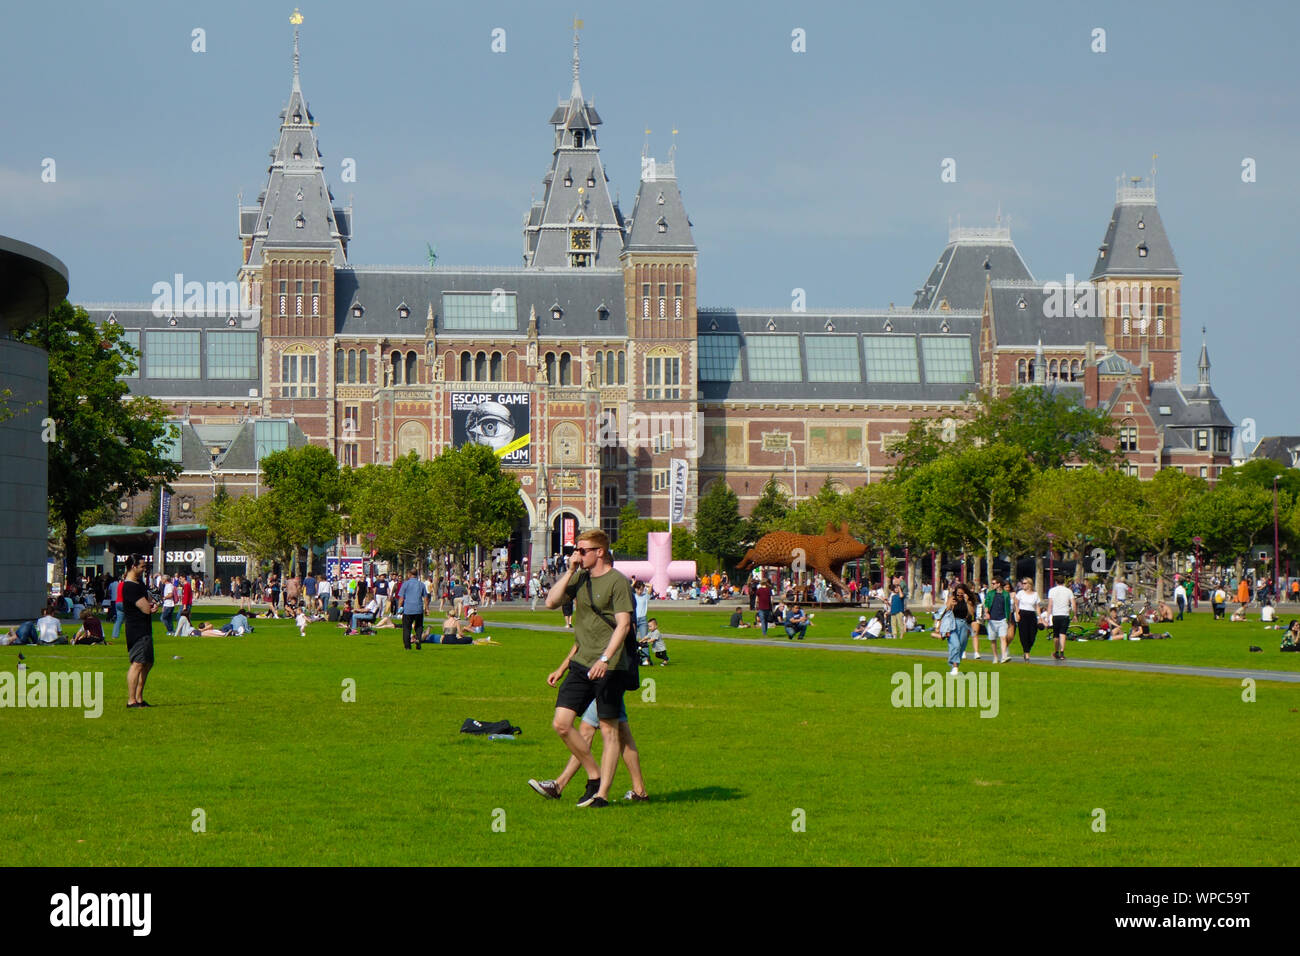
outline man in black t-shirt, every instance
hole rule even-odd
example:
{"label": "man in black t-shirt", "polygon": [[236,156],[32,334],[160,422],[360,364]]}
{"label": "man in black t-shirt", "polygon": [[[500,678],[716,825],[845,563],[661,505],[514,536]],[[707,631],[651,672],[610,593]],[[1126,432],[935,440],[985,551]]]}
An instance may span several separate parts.
{"label": "man in black t-shirt", "polygon": [[143,692],[147,676],[154,662],[154,652],[152,634],[152,615],[157,609],[157,604],[150,600],[147,587],[143,580],[147,559],[142,555],[133,555],[129,562],[126,577],[122,585],[122,603],[126,638],[130,665],[128,671],[128,708],[150,707],[143,699]]}

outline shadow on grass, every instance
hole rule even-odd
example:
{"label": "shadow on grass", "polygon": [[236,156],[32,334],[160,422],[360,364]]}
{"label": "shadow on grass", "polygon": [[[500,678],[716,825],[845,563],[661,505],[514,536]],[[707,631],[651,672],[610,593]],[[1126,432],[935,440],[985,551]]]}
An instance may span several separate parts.
{"label": "shadow on grass", "polygon": [[740,799],[745,796],[743,792],[731,787],[703,787],[687,790],[682,790],[655,794],[652,799],[657,803],[664,803],[714,801],[728,801]]}

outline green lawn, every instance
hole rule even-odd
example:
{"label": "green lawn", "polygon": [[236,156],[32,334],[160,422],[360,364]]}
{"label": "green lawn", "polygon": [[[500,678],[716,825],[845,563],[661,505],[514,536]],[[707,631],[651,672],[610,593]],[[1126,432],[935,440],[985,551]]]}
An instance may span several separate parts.
{"label": "green lawn", "polygon": [[[999,669],[999,715],[984,720],[977,710],[892,707],[894,672],[939,668],[934,659],[670,641],[673,666],[648,670],[656,700],[628,699],[653,801],[645,805],[576,810],[576,787],[560,801],[545,801],[525,786],[529,777],[555,777],[565,756],[549,725],[555,693],[543,681],[568,648],[568,635],[498,628],[499,647],[441,647],[403,652],[398,631],[350,639],[331,625],[313,625],[303,640],[289,622],[257,622],[257,633],[240,639],[160,638],[147,711],[125,709],[125,647],[22,648],[31,670],[103,669],[109,701],[99,720],[68,710],[0,710],[0,865],[857,864],[1296,865],[1300,840],[1286,807],[1294,803],[1293,739],[1300,728],[1300,686],[1261,682],[1247,704],[1239,680],[1036,667]],[[1094,652],[1190,663],[1278,666],[1277,639],[1255,625],[1235,625],[1268,652],[1243,656],[1206,620],[1167,642],[1070,645],[1073,656]],[[457,733],[465,717],[511,720],[525,729],[517,740],[494,742]],[[708,627],[711,614],[657,612],[666,631]],[[488,622],[512,616],[553,624],[558,614],[487,611]],[[14,671],[18,648],[1,648],[0,669]],[[849,644],[839,625],[810,637]],[[356,681],[356,703],[341,700],[344,679]],[[196,807],[206,814],[206,833],[191,830]],[[1106,832],[1094,832],[1095,809],[1105,811]],[[793,832],[796,811],[804,811],[806,832]],[[614,792],[629,787],[621,768]]]}
{"label": "green lawn", "polygon": [[[1284,632],[1264,629],[1255,611],[1246,622],[1214,621],[1208,611],[1187,616],[1186,620],[1152,627],[1158,633],[1168,629],[1172,636],[1169,640],[1131,641],[1067,641],[1067,658],[1133,661],[1158,664],[1300,671],[1300,654],[1283,654],[1278,650]],[[651,616],[657,617],[660,629],[670,633],[736,637],[747,639],[761,638],[761,632],[753,629],[733,629],[727,626],[735,604],[725,604],[713,609],[683,610],[652,610]],[[863,645],[849,636],[860,613],[872,613],[853,610],[817,610],[805,640],[825,644]],[[517,622],[563,625],[562,615],[539,608],[536,612],[490,608],[483,612],[487,621]],[[933,650],[946,649],[946,644],[923,633],[909,635],[900,640],[871,640],[867,646],[901,647]],[[1050,660],[1052,644],[1050,631],[1040,631],[1031,656]],[[787,642],[783,629],[770,626],[768,640]],[[1013,637],[1011,655],[1021,657],[1018,639]],[[980,636],[981,654],[989,656],[987,638]],[[920,619],[928,629],[931,615],[921,614]],[[745,608],[745,620],[752,623],[753,615]],[[1262,652],[1250,653],[1251,645],[1262,647]],[[1291,618],[1285,616],[1280,623],[1287,624]]]}

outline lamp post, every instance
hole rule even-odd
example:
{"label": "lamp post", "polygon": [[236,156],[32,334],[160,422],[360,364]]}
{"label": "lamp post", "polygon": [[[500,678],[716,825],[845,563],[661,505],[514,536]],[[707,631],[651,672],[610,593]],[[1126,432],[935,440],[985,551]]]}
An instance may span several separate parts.
{"label": "lamp post", "polygon": [[1278,484],[1280,474],[1273,477],[1273,501],[1274,535],[1275,540],[1273,574],[1273,595],[1274,601],[1278,601],[1278,589],[1279,583],[1278,579],[1279,563],[1279,537],[1277,504]]}
{"label": "lamp post", "polygon": [[1199,599],[1200,547],[1202,543],[1202,538],[1198,536],[1193,538],[1195,547],[1194,580],[1193,609],[1197,606]]}
{"label": "lamp post", "polygon": [[797,455],[792,444],[786,447],[783,451],[783,460],[786,453],[791,454],[792,470],[792,493],[791,504],[797,503]]}
{"label": "lamp post", "polygon": [[1049,587],[1055,587],[1054,572],[1054,533],[1048,532],[1047,536],[1049,540]]}

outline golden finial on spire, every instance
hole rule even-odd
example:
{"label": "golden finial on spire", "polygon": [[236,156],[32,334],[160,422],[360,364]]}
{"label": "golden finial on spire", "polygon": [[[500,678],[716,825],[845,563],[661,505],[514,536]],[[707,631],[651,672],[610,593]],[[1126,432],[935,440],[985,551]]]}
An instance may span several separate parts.
{"label": "golden finial on spire", "polygon": [[296,7],[290,18],[290,23],[296,26],[304,22],[304,19],[299,9]]}

